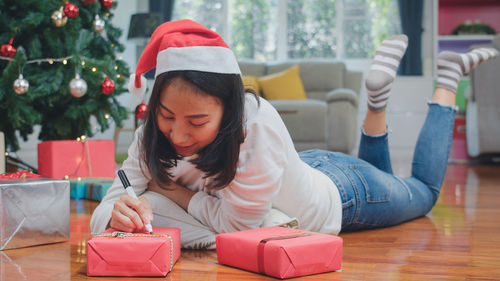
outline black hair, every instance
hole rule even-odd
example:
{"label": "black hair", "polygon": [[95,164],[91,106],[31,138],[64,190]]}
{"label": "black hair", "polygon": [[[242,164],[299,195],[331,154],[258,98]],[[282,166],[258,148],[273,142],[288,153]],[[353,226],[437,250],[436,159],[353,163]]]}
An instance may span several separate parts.
{"label": "black hair", "polygon": [[206,187],[210,189],[220,189],[225,187],[233,180],[236,173],[238,159],[241,144],[244,140],[244,97],[245,93],[240,74],[224,74],[195,71],[171,71],[157,75],[149,104],[142,137],[140,144],[141,159],[140,163],[146,165],[153,179],[159,186],[163,187],[171,182],[172,175],[169,170],[177,165],[177,161],[182,159],[170,142],[159,129],[157,123],[157,115],[159,108],[160,100],[163,89],[177,77],[189,82],[205,93],[218,98],[222,103],[224,110],[219,130],[214,141],[197,152],[198,157],[190,160],[197,168],[205,173],[206,177],[213,177]]}

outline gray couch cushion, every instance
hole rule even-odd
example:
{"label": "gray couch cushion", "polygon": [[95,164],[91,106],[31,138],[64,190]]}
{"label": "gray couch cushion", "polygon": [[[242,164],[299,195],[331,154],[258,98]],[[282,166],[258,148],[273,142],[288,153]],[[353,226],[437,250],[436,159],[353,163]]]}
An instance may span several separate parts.
{"label": "gray couch cushion", "polygon": [[263,76],[267,74],[266,69],[266,63],[264,62],[260,62],[252,60],[241,60],[238,62],[241,71],[243,75],[256,76],[258,77]]}
{"label": "gray couch cushion", "polygon": [[307,100],[271,100],[270,102],[279,112],[294,142],[301,142],[305,141],[310,142],[320,142],[326,140],[326,125],[327,105],[324,101],[309,99]]}
{"label": "gray couch cushion", "polygon": [[333,89],[346,87],[344,85],[344,77],[345,67],[344,63],[333,60],[323,59],[304,59],[302,60],[291,60],[284,62],[276,62],[268,64],[267,73],[270,74],[279,72],[298,64],[299,66],[299,73],[305,89],[308,94],[311,91],[328,91]]}
{"label": "gray couch cushion", "polygon": [[307,91],[306,94],[308,98],[308,99],[325,100],[326,100],[326,96],[328,92],[329,91]]}

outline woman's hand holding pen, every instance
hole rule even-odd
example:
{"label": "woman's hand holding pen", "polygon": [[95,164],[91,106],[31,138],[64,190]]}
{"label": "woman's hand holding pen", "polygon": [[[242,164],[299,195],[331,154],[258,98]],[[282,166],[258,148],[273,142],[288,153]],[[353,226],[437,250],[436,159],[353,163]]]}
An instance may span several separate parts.
{"label": "woman's hand holding pen", "polygon": [[119,200],[115,202],[109,226],[118,230],[128,232],[133,232],[144,231],[145,227],[145,224],[151,223],[153,219],[153,213],[152,208],[148,200],[144,196],[139,196],[138,199],[132,197],[127,194],[123,194]]}

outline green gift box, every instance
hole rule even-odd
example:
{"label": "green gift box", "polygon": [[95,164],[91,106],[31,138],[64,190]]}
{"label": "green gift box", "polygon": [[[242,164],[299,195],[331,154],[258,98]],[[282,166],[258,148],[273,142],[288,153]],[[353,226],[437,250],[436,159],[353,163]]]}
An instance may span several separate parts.
{"label": "green gift box", "polygon": [[70,180],[70,184],[71,198],[78,199],[83,199],[81,198],[97,201],[101,201],[104,196],[106,195],[107,191],[111,186],[113,182],[113,179],[103,178],[79,178]]}
{"label": "green gift box", "polygon": [[85,183],[81,181],[77,180],[71,180],[70,183],[70,198],[77,199],[81,199],[85,197]]}
{"label": "green gift box", "polygon": [[98,181],[86,182],[85,185],[85,198],[91,200],[97,201],[101,201],[104,196],[106,195],[107,191],[111,186],[113,182],[112,180],[108,180],[104,181]]}

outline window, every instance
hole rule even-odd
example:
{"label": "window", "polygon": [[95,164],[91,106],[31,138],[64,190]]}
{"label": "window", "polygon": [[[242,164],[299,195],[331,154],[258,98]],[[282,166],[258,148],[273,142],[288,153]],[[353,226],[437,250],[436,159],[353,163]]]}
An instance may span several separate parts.
{"label": "window", "polygon": [[175,0],[174,19],[189,18],[197,21],[218,32],[232,48],[238,58],[247,58],[259,60],[273,60],[291,58],[368,58],[374,56],[375,48],[384,38],[400,32],[400,23],[396,0],[239,0]]}
{"label": "window", "polygon": [[225,9],[228,1],[222,0],[177,0],[174,2],[173,19],[192,19],[217,32],[224,37],[224,33],[226,22]]}

